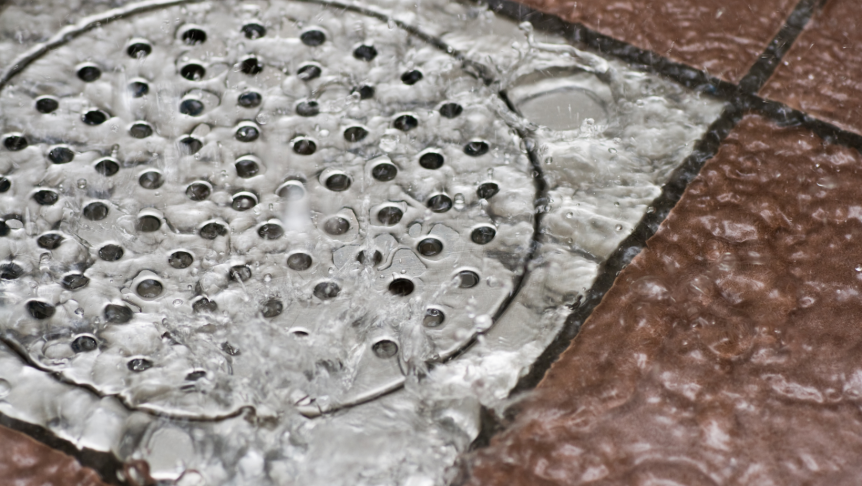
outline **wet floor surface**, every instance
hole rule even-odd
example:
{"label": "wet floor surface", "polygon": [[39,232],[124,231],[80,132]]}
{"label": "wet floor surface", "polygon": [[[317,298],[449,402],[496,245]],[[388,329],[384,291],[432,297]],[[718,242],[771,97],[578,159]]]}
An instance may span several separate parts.
{"label": "wet floor surface", "polygon": [[856,358],[862,345],[860,284],[862,277],[862,253],[857,242],[862,235],[858,186],[862,181],[858,151],[828,143],[804,128],[783,128],[758,115],[747,115],[706,165],[644,251],[625,269],[571,346],[550,370],[534,393],[514,408],[520,412],[512,425],[475,456],[471,484],[690,484],[850,484],[860,476],[862,373]]}
{"label": "wet floor surface", "polygon": [[[851,1],[820,2],[787,52],[769,45],[799,7],[793,0],[722,3],[704,0],[584,2],[537,0],[520,5],[506,2],[507,11],[536,8],[618,41],[633,52],[651,52],[732,84],[740,82],[765,56],[783,56],[759,95],[774,102],[768,115],[757,98],[730,99],[734,107],[715,123],[734,127],[643,251],[626,267],[559,361],[553,353],[540,357],[532,373],[542,380],[535,390],[514,397],[514,402],[479,400],[507,419],[479,434],[491,444],[460,457],[460,477],[450,471],[389,476],[384,469],[397,467],[382,460],[371,480],[422,486],[447,483],[490,484],[852,484],[860,478],[862,373],[857,357],[862,346],[860,283],[862,279],[862,198],[859,148],[851,142],[862,128],[857,119],[862,96],[854,81],[862,68],[854,46],[859,8]],[[599,230],[592,212],[576,225],[567,221],[583,210],[566,185],[550,196],[562,205],[545,218],[545,238],[566,243],[592,257],[588,263],[567,266],[556,263],[551,252],[541,256],[556,264],[538,272],[550,294],[578,295],[614,261],[614,247],[633,255],[639,247],[620,240],[631,231],[649,236],[651,207],[647,199],[621,221]],[[283,481],[297,473],[288,459],[270,463],[239,447],[239,441],[272,441],[272,437],[240,435],[247,425],[240,419],[180,429],[153,425],[145,441],[154,465],[165,467],[166,477],[195,485],[221,466],[218,453],[204,452],[210,471],[182,476],[177,457],[192,464],[213,436],[235,437],[226,449],[238,462],[214,482]],[[383,413],[346,415],[341,424],[319,425],[321,437],[345,443],[343,429],[378,431],[379,436],[350,436],[356,444],[378,443],[396,453],[386,427],[400,420],[425,437],[438,434],[431,469],[449,463],[479,432],[471,413],[479,406],[456,393],[445,405],[438,399],[430,412],[406,411],[407,403],[388,396],[376,405]],[[63,407],[43,393],[0,398],[1,411],[97,442],[105,450],[114,439],[91,432],[100,421],[132,424],[141,417],[26,368],[4,348],[5,371],[21,369],[21,375],[0,384],[35,382],[52,396],[75,397],[74,413],[86,413],[87,434],[62,423]],[[29,16],[31,29],[4,40],[3,65],[28,44],[45,40],[60,26],[50,12],[11,3],[0,16],[4,30],[12,32],[15,16]],[[366,455],[311,442],[305,426],[274,439],[287,458],[329,454],[345,464],[371,460]],[[49,461],[44,471],[66,471],[67,484],[89,484],[93,475],[61,454],[48,454],[29,443],[19,449],[24,460],[0,462],[0,469],[18,470],[24,462]],[[550,115],[542,99],[510,92],[518,109],[568,129],[572,116]],[[548,174],[589,163],[560,149]],[[547,346],[560,327],[538,327],[530,332],[550,334],[525,344]],[[650,173],[645,187],[659,186],[672,167],[663,166]],[[99,12],[122,3],[84,4],[79,15]],[[786,114],[796,109],[812,117],[800,125],[789,124]],[[497,333],[487,341],[521,343],[509,335]],[[427,457],[406,454],[406,464],[425,464]],[[583,187],[590,194],[613,190],[613,186]],[[430,393],[452,392],[438,379]],[[714,128],[702,139],[720,139],[725,133]],[[681,95],[665,90],[657,95],[676,101]],[[650,150],[631,149],[632,157],[648,157]],[[592,163],[618,162],[604,153]],[[659,70],[659,74],[677,81],[679,74]],[[477,362],[466,358],[465,376]],[[670,179],[685,186],[687,176]],[[715,85],[697,88],[714,94]],[[566,276],[552,283],[554,271]],[[41,484],[31,477],[20,484]],[[469,386],[483,388],[481,378]]]}

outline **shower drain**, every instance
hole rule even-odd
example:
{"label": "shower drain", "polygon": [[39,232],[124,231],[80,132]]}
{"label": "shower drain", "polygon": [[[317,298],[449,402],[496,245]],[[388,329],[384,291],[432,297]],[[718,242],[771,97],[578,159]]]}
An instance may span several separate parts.
{"label": "shower drain", "polygon": [[354,11],[307,3],[275,1],[266,4],[194,3],[145,9],[89,30],[38,57],[7,82],[0,93],[3,136],[0,157],[0,323],[3,339],[37,366],[104,395],[117,395],[127,406],[179,417],[210,418],[229,416],[246,407],[274,409],[291,403],[310,415],[365,401],[402,385],[405,374],[451,358],[491,325],[523,278],[534,235],[535,175],[519,137],[496,112],[495,93],[469,72],[458,58],[383,20]]}

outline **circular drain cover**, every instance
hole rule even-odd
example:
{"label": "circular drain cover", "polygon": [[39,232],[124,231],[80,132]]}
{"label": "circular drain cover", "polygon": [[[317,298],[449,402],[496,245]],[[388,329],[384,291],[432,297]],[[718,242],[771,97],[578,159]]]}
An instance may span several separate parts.
{"label": "circular drain cover", "polygon": [[531,167],[516,135],[494,111],[493,92],[462,69],[460,61],[386,22],[353,12],[307,3],[273,2],[265,8],[219,2],[146,10],[86,32],[35,60],[4,87],[0,97],[3,136],[0,151],[0,266],[0,318],[4,339],[40,366],[104,394],[117,395],[129,406],[177,416],[220,417],[246,406],[273,409],[290,404],[323,411],[367,400],[400,384],[408,370],[451,357],[488,326],[518,286],[533,237],[533,202],[537,194]]}

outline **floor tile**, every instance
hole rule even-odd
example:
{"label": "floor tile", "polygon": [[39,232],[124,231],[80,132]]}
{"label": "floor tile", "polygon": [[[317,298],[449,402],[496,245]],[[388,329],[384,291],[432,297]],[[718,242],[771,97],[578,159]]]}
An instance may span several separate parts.
{"label": "floor tile", "polygon": [[862,110],[862,85],[858,82],[862,72],[862,59],[858,48],[862,40],[862,4],[853,0],[831,0],[815,15],[784,58],[782,63],[761,91],[761,95],[779,101],[848,130],[862,134],[862,120],[859,115]]}
{"label": "floor tile", "polygon": [[862,343],[862,295],[859,291],[862,274],[862,205],[858,205],[862,183],[862,157],[853,149],[827,144],[805,128],[782,128],[755,115],[747,115],[725,141],[717,156],[708,162],[644,251],[625,269],[569,349],[551,369],[532,397],[523,403],[515,423],[474,459],[472,484],[676,484],[852,484],[862,473],[857,451],[862,447],[862,370],[858,358]]}
{"label": "floor tile", "polygon": [[75,459],[36,441],[21,433],[0,425],[0,476],[2,483],[18,486],[105,486],[96,473],[91,469],[82,467]]}
{"label": "floor tile", "polygon": [[604,34],[685,63],[728,81],[737,82],[744,76],[781,27],[795,5],[795,0],[762,0],[755,2],[744,0],[719,1],[712,0],[524,0],[525,4],[545,12],[557,15],[568,21],[581,23]]}

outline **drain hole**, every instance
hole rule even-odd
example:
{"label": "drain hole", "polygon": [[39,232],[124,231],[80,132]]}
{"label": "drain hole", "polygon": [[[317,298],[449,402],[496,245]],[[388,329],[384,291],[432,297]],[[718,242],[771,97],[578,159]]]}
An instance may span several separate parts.
{"label": "drain hole", "polygon": [[33,195],[33,199],[40,205],[52,205],[56,203],[59,199],[59,195],[55,191],[51,190],[40,190]]}
{"label": "drain hole", "polygon": [[202,238],[212,240],[220,236],[225,236],[228,232],[227,227],[218,223],[212,222],[204,225],[201,229],[199,233]]}
{"label": "drain hole", "polygon": [[184,78],[191,81],[199,81],[204,77],[206,73],[206,69],[201,65],[192,63],[193,64],[188,64],[182,67],[180,71],[180,75]]}
{"label": "drain hole", "polygon": [[426,312],[425,316],[423,320],[423,324],[425,327],[434,328],[441,326],[445,320],[445,314],[441,310],[433,308],[428,308]]}
{"label": "drain hole", "polygon": [[136,286],[136,290],[137,294],[144,298],[152,299],[159,296],[163,291],[163,285],[159,281],[152,279],[145,279]]}
{"label": "drain hole", "polygon": [[354,126],[346,129],[343,134],[344,138],[349,142],[357,142],[363,140],[368,135],[368,131],[364,128],[359,126]]}
{"label": "drain hole", "polygon": [[206,376],[206,372],[204,371],[195,371],[188,373],[185,378],[186,381],[197,381]]}
{"label": "drain hole", "polygon": [[133,312],[129,307],[121,305],[109,304],[104,309],[103,314],[107,322],[117,324],[122,324],[127,323],[133,319]]}
{"label": "drain hole", "polygon": [[418,126],[418,120],[414,116],[410,115],[401,115],[394,120],[393,124],[394,128],[402,131],[407,132],[414,129]]}
{"label": "drain hole", "polygon": [[380,251],[376,250],[371,254],[371,258],[369,258],[369,254],[370,250],[362,250],[357,256],[357,260],[363,265],[369,265],[378,266],[382,262],[383,256]]}
{"label": "drain hole", "polygon": [[103,158],[96,163],[94,167],[97,173],[109,177],[114,175],[118,172],[120,168],[119,163],[115,159],[109,158]]}
{"label": "drain hole", "polygon": [[59,108],[59,104],[58,100],[52,97],[48,96],[44,96],[37,99],[35,103],[36,110],[44,114],[52,113]]}
{"label": "drain hole", "polygon": [[284,230],[281,225],[277,224],[269,223],[261,226],[258,230],[258,235],[263,239],[269,240],[273,240],[281,238],[284,234]]}
{"label": "drain hole", "polygon": [[196,182],[189,185],[186,190],[186,194],[188,198],[194,201],[202,201],[206,199],[210,196],[211,192],[211,188],[209,184],[205,182]]}
{"label": "drain hole", "polygon": [[108,216],[109,208],[103,203],[99,202],[95,202],[89,204],[83,208],[83,213],[84,217],[92,221],[99,221],[104,219]]}
{"label": "drain hole", "polygon": [[297,271],[302,271],[306,270],[311,267],[312,263],[312,259],[310,255],[303,253],[296,253],[289,256],[287,260],[287,266],[291,269]]}
{"label": "drain hole", "polygon": [[28,146],[28,142],[26,138],[20,135],[10,135],[5,137],[4,142],[4,146],[7,150],[14,151],[18,151],[22,150]]}
{"label": "drain hole", "polygon": [[160,219],[154,216],[149,215],[145,215],[138,218],[137,223],[137,230],[141,232],[155,232],[161,227],[161,223]]}
{"label": "drain hole", "polygon": [[375,88],[367,85],[363,85],[363,86],[353,89],[351,93],[358,93],[361,100],[368,99],[372,98],[375,94]]}
{"label": "drain hole", "polygon": [[426,238],[421,240],[417,247],[418,252],[422,255],[428,257],[439,255],[443,249],[443,245],[441,241],[435,238]]}
{"label": "drain hole", "polygon": [[423,79],[423,73],[417,70],[412,70],[402,74],[401,77],[402,82],[408,85],[413,85],[422,79]]}
{"label": "drain hole", "polygon": [[297,114],[304,117],[311,117],[315,116],[319,114],[319,106],[318,102],[313,100],[303,101],[296,105],[295,109]]}
{"label": "drain hole", "polygon": [[348,220],[344,218],[340,217],[335,217],[328,220],[324,223],[324,231],[331,235],[337,236],[342,235],[348,232],[350,228],[350,224]]}
{"label": "drain hole", "polygon": [[231,356],[237,356],[241,354],[240,349],[234,346],[227,342],[225,342],[221,344],[221,349],[227,354]]}
{"label": "drain hole", "polygon": [[194,99],[187,99],[182,101],[179,108],[180,113],[190,116],[195,117],[200,115],[205,109],[205,105],[200,100]]}
{"label": "drain hole", "polygon": [[147,95],[149,91],[149,87],[147,83],[142,81],[132,81],[128,86],[129,91],[134,98],[139,98]]}
{"label": "drain hole", "polygon": [[398,352],[398,345],[394,342],[390,340],[383,340],[376,343],[372,346],[372,351],[378,358],[385,359],[391,358],[395,356]]}
{"label": "drain hole", "polygon": [[142,40],[137,40],[139,41],[134,41],[128,46],[126,51],[128,55],[132,58],[140,59],[149,55],[152,51],[152,47],[149,43]]}
{"label": "drain hole", "polygon": [[276,192],[278,196],[288,201],[295,201],[303,198],[305,194],[305,191],[300,182],[296,181],[288,181],[279,187]]}
{"label": "drain hole", "polygon": [[240,71],[247,75],[257,75],[263,70],[264,66],[256,57],[248,57],[240,62]]}
{"label": "drain hole", "polygon": [[153,362],[147,359],[141,358],[136,358],[131,360],[127,363],[127,367],[130,371],[137,372],[142,372],[152,368]]}
{"label": "drain hole", "polygon": [[107,114],[100,110],[91,110],[86,112],[82,117],[83,122],[88,125],[93,126],[99,125],[105,122],[109,118]]}
{"label": "drain hole", "polygon": [[265,27],[257,23],[250,23],[243,26],[241,30],[245,37],[253,40],[265,36],[266,32]]}
{"label": "drain hole", "polygon": [[129,130],[129,134],[134,138],[141,139],[149,137],[153,134],[153,129],[148,123],[144,122],[137,122],[131,126]]}
{"label": "drain hole", "polygon": [[351,185],[351,179],[345,174],[341,173],[337,173],[329,176],[326,180],[325,184],[328,189],[332,191],[339,192],[346,191]]}
{"label": "drain hole", "polygon": [[250,268],[246,265],[238,265],[231,268],[229,273],[230,279],[239,282],[245,282],[249,280],[252,276],[252,272]]}
{"label": "drain hole", "polygon": [[197,300],[192,304],[192,308],[195,313],[203,313],[207,312],[212,313],[216,312],[218,309],[217,303],[208,299],[204,297]]}
{"label": "drain hole", "polygon": [[37,240],[37,245],[43,249],[52,250],[58,248],[64,239],[61,235],[54,233],[49,233],[40,236]]}
{"label": "drain hole", "polygon": [[259,92],[249,91],[243,93],[239,95],[237,101],[240,106],[246,108],[254,108],[260,105],[262,101],[262,96]]}
{"label": "drain hole", "polygon": [[63,164],[71,162],[75,156],[74,152],[70,148],[61,146],[60,147],[56,147],[50,150],[48,154],[48,158],[52,163],[57,164]]}
{"label": "drain hole", "polygon": [[102,247],[98,250],[98,255],[101,259],[105,261],[112,262],[117,261],[123,257],[124,253],[123,248],[118,245],[113,244],[109,244]]}
{"label": "drain hole", "polygon": [[295,141],[293,145],[293,149],[295,153],[302,155],[309,155],[313,154],[316,150],[316,143],[309,139],[304,138],[300,138]]}
{"label": "drain hole", "polygon": [[474,229],[471,234],[471,240],[475,243],[480,245],[484,245],[490,242],[495,238],[496,232],[495,228],[488,226],[482,226]]}
{"label": "drain hole", "polygon": [[0,177],[0,193],[4,193],[8,191],[11,187],[11,182],[8,178],[4,177]]}
{"label": "drain hole", "polygon": [[447,195],[443,194],[439,194],[434,196],[429,199],[427,205],[429,209],[433,212],[437,213],[441,213],[449,211],[452,207],[453,203],[451,199]]}
{"label": "drain hole", "polygon": [[242,178],[249,178],[253,177],[259,173],[260,168],[256,160],[250,156],[244,156],[236,161],[235,166],[238,176]]}
{"label": "drain hole", "polygon": [[419,163],[423,168],[431,170],[436,170],[443,166],[444,162],[444,158],[441,154],[434,152],[428,152],[420,156]]}
{"label": "drain hole", "polygon": [[173,268],[178,269],[183,269],[187,268],[192,265],[194,260],[193,255],[188,252],[184,251],[175,251],[169,256],[168,261],[169,265]]}
{"label": "drain hole", "polygon": [[41,301],[32,300],[27,302],[25,306],[29,314],[36,319],[47,319],[53,316],[56,311],[55,307],[45,302]]}
{"label": "drain hole", "polygon": [[301,33],[300,38],[301,42],[306,45],[313,47],[322,45],[326,41],[326,37],[325,33],[320,30],[316,29],[309,29]]}
{"label": "drain hole", "polygon": [[279,315],[283,312],[284,306],[280,300],[276,299],[272,299],[267,301],[263,304],[261,309],[261,313],[264,318],[271,318],[275,317]]}
{"label": "drain hole", "polygon": [[316,297],[322,300],[326,300],[331,299],[337,297],[341,289],[339,285],[334,282],[321,282],[314,287],[313,293]]}
{"label": "drain hole", "polygon": [[483,141],[472,141],[465,145],[464,149],[464,153],[469,156],[477,157],[488,153],[489,147],[487,143]]}
{"label": "drain hole", "polygon": [[87,336],[79,336],[69,345],[74,353],[90,352],[97,348],[97,341],[93,337]]}
{"label": "drain hole", "polygon": [[10,262],[0,266],[0,279],[7,280],[13,280],[17,279],[24,274],[23,268],[18,265],[14,263]]}
{"label": "drain hole", "polygon": [[249,123],[240,126],[236,129],[235,137],[238,141],[243,142],[252,142],[258,139],[260,134],[259,129],[255,126]]}
{"label": "drain hole", "polygon": [[203,43],[207,40],[207,36],[206,32],[200,29],[196,28],[191,28],[182,33],[182,38],[183,42],[189,45],[194,45]]}
{"label": "drain hole", "polygon": [[499,192],[499,187],[496,183],[488,182],[480,185],[477,190],[477,196],[481,199],[489,199],[495,195]]}
{"label": "drain hole", "polygon": [[145,172],[139,176],[139,181],[140,186],[146,189],[156,189],[163,185],[164,181],[161,173],[154,170]]}
{"label": "drain hole", "polygon": [[385,182],[393,180],[396,176],[398,172],[397,167],[393,164],[387,162],[383,162],[378,164],[372,168],[372,177],[378,181]]}
{"label": "drain hole", "polygon": [[393,294],[401,297],[410,295],[415,289],[414,283],[410,280],[405,278],[394,279],[389,286],[389,291]]}
{"label": "drain hole", "polygon": [[254,207],[258,202],[257,198],[254,194],[247,192],[242,192],[234,195],[231,206],[234,210],[239,211],[245,211],[250,209]]}
{"label": "drain hole", "polygon": [[439,111],[442,116],[446,118],[451,119],[456,117],[460,115],[463,111],[463,107],[456,103],[446,103],[440,107]]}
{"label": "drain hole", "polygon": [[81,274],[70,274],[63,277],[61,281],[61,285],[67,290],[73,291],[81,289],[85,287],[89,284],[90,280],[89,278]]}
{"label": "drain hole", "polygon": [[458,282],[459,288],[472,288],[476,286],[480,281],[478,274],[469,270],[465,270],[458,273],[459,284]]}
{"label": "drain hole", "polygon": [[320,67],[316,65],[312,64],[308,64],[298,68],[297,75],[299,79],[306,82],[317,78],[321,75],[322,71]]}
{"label": "drain hole", "polygon": [[195,154],[200,151],[203,147],[203,142],[196,138],[188,136],[183,138],[179,141],[181,145],[185,150],[186,154],[191,155]]}
{"label": "drain hole", "polygon": [[367,62],[372,60],[376,57],[378,53],[375,47],[368,45],[364,44],[359,46],[354,50],[353,54],[356,59],[362,60]]}
{"label": "drain hole", "polygon": [[384,225],[391,226],[399,223],[403,216],[403,212],[400,208],[392,206],[388,206],[383,208],[378,212],[377,217],[380,223]]}
{"label": "drain hole", "polygon": [[97,66],[90,64],[78,67],[77,74],[78,78],[85,82],[91,82],[95,81],[99,79],[102,73],[100,69]]}

